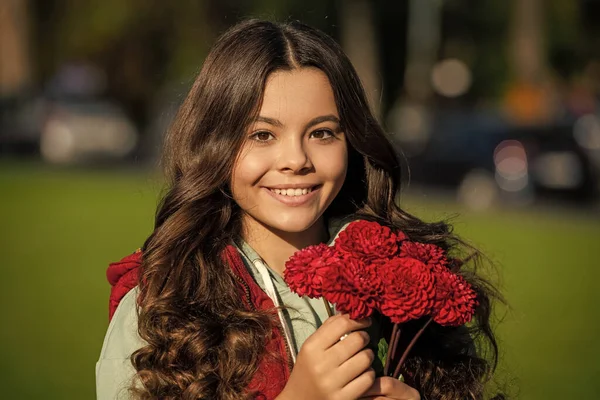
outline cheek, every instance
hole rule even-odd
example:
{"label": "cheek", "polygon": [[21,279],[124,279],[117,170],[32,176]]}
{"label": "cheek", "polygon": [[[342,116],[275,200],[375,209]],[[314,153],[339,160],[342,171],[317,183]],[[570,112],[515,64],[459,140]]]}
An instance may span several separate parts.
{"label": "cheek", "polygon": [[270,169],[266,157],[261,157],[251,153],[247,153],[239,158],[235,164],[231,184],[233,197],[237,202],[239,198],[245,198],[247,190],[257,183],[264,174]]}
{"label": "cheek", "polygon": [[334,150],[336,151],[320,153],[318,161],[314,163],[317,164],[317,169],[321,171],[324,177],[328,180],[333,182],[335,187],[340,188],[344,181],[346,176],[348,163],[346,146],[340,146]]}

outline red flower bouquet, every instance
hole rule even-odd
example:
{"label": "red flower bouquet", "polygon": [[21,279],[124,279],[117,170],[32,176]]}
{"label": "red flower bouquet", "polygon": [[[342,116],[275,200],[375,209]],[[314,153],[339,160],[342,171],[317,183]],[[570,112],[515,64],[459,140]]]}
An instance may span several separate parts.
{"label": "red flower bouquet", "polygon": [[324,244],[312,246],[295,253],[287,262],[284,277],[291,290],[301,296],[318,297],[335,304],[337,311],[348,313],[351,319],[362,319],[377,313],[394,324],[391,336],[380,341],[380,356],[385,364],[384,375],[388,375],[398,346],[401,324],[426,317],[427,321],[410,342],[395,367],[392,376],[399,377],[402,365],[418,338],[432,321],[445,326],[460,326],[470,321],[478,304],[477,295],[469,283],[450,269],[451,261],[443,249],[435,245],[409,241],[406,235],[374,222],[358,221],[349,224],[340,234],[332,247]]}

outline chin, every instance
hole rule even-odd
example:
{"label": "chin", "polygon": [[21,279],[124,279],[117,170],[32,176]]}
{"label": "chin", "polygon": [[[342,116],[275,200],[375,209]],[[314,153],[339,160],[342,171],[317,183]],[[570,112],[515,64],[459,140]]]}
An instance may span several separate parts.
{"label": "chin", "polygon": [[269,226],[279,231],[293,233],[298,233],[303,232],[309,229],[319,218],[291,217],[284,220],[280,219],[276,221],[264,221],[265,225]]}

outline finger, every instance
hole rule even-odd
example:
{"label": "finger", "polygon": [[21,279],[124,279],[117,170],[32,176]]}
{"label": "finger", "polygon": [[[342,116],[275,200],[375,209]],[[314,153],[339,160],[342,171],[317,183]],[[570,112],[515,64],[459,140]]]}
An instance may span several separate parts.
{"label": "finger", "polygon": [[420,395],[415,389],[396,379],[389,377],[380,377],[382,378],[377,378],[371,388],[362,395],[365,396],[371,396],[375,397],[380,396],[386,397],[397,400],[420,400]]}
{"label": "finger", "polygon": [[363,319],[358,320],[354,320],[349,317],[349,314],[343,313],[341,314],[336,314],[326,319],[322,325],[325,325],[337,323],[341,320],[347,320],[352,322],[358,324],[359,328],[357,329],[363,329],[371,325],[371,318],[368,317]]}
{"label": "finger", "polygon": [[371,325],[371,321],[369,318],[362,320],[355,321],[350,319],[347,314],[332,316],[315,332],[315,336],[317,336],[319,341],[323,347],[323,349],[328,349],[339,341],[342,336],[351,332],[364,329]]}
{"label": "finger", "polygon": [[376,375],[373,368],[369,368],[354,379],[347,383],[342,389],[340,398],[345,399],[353,399],[357,398],[367,391],[374,383]]}
{"label": "finger", "polygon": [[371,349],[364,349],[353,356],[340,365],[336,372],[338,375],[340,380],[345,384],[351,381],[369,369],[370,369],[375,356]]}
{"label": "finger", "polygon": [[333,346],[326,350],[326,356],[334,361],[335,365],[341,365],[367,346],[370,340],[369,334],[364,331],[356,331],[349,334],[343,341],[341,340],[334,344]]}

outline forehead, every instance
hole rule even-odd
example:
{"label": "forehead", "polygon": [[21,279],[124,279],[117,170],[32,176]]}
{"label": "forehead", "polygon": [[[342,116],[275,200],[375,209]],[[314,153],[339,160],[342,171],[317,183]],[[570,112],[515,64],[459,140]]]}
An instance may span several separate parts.
{"label": "forehead", "polygon": [[259,115],[263,116],[281,119],[293,119],[312,118],[317,115],[332,114],[339,117],[332,88],[328,78],[320,69],[308,67],[290,70],[282,70],[274,72],[268,77],[265,86],[262,104]]}

